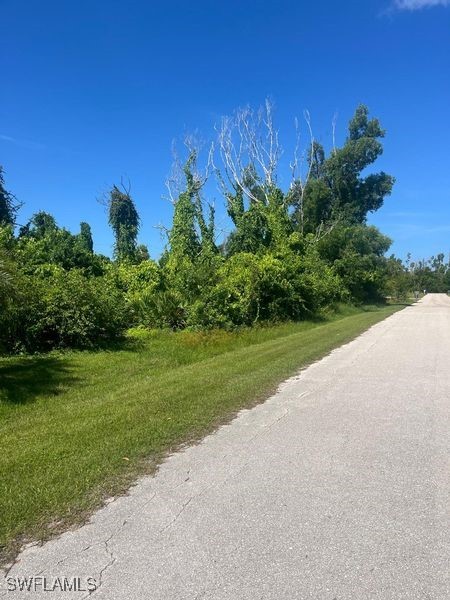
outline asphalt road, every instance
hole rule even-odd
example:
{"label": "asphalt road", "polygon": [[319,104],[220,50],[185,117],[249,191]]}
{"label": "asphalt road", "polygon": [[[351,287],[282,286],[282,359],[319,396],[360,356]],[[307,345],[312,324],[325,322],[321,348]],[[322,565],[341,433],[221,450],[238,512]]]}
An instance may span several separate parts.
{"label": "asphalt road", "polygon": [[[88,524],[40,547],[28,547],[8,574],[12,577],[38,575],[49,589],[57,578],[79,577],[78,587],[87,588],[89,576],[96,580],[95,600],[170,600],[309,600],[445,600],[449,598],[449,491],[450,299],[443,295],[428,295],[423,301],[392,316],[353,341],[283,384],[270,400],[244,413],[199,444],[170,457],[154,478],[144,478],[125,496],[107,504]],[[31,593],[3,592],[6,597],[57,598],[85,598],[89,592],[36,592]]]}

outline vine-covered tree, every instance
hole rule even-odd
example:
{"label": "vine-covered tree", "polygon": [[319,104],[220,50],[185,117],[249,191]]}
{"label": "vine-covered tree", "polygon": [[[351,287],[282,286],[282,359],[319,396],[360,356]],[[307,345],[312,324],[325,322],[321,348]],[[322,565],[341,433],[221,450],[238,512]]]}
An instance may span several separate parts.
{"label": "vine-covered tree", "polygon": [[183,191],[179,193],[178,198],[174,199],[174,210],[172,227],[169,233],[169,262],[175,262],[187,259],[194,261],[204,252],[218,252],[215,243],[214,209],[212,205],[208,205],[209,213],[208,218],[205,217],[201,193],[204,185],[209,175],[208,166],[205,173],[201,174],[197,166],[198,150],[190,147],[190,152],[187,160],[182,169],[185,182]]}
{"label": "vine-covered tree", "polygon": [[80,227],[79,240],[81,248],[87,252],[93,254],[93,242],[92,231],[90,225],[86,222],[81,222]]}
{"label": "vine-covered tree", "polygon": [[137,239],[140,223],[140,219],[133,200],[130,195],[129,190],[124,189],[120,190],[115,184],[110,192],[109,205],[109,223],[113,230],[115,238],[114,253],[115,258],[119,261],[127,260],[134,261],[136,252]]}
{"label": "vine-covered tree", "polygon": [[31,271],[39,265],[49,264],[61,266],[66,269],[79,268],[89,269],[93,272],[100,272],[102,260],[98,255],[94,255],[92,236],[90,227],[86,222],[81,223],[81,232],[75,236],[69,230],[59,227],[52,215],[44,211],[34,214],[26,225],[20,228],[17,240],[16,251],[24,269]]}
{"label": "vine-covered tree", "polygon": [[28,237],[36,239],[41,239],[48,235],[57,231],[58,227],[55,218],[50,214],[44,211],[39,211],[33,215],[28,223],[19,230],[19,237]]}

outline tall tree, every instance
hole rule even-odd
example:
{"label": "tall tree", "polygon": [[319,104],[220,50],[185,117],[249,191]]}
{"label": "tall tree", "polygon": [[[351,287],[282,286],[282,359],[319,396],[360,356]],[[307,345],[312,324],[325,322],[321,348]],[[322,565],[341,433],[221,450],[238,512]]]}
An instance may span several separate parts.
{"label": "tall tree", "polygon": [[205,218],[201,192],[208,177],[208,172],[202,176],[197,167],[197,149],[191,149],[187,160],[183,167],[183,173],[185,180],[185,187],[174,202],[174,212],[172,229],[169,234],[170,254],[171,262],[187,258],[193,261],[203,251],[217,251],[214,241],[214,208],[209,204],[209,218]]}
{"label": "tall tree", "polygon": [[137,236],[140,224],[140,219],[137,210],[128,190],[124,189],[120,190],[115,184],[110,192],[109,205],[109,223],[113,230],[115,238],[114,254],[117,260],[134,260],[136,251],[137,241]]}
{"label": "tall tree", "polygon": [[305,223],[306,231],[314,232],[322,225],[334,220],[352,224],[365,223],[368,213],[378,210],[383,204],[385,197],[390,194],[395,181],[393,177],[383,172],[362,176],[362,172],[377,160],[384,150],[380,140],[386,134],[377,119],[369,119],[369,112],[367,106],[361,105],[357,109],[349,124],[347,140],[342,148],[334,148],[326,159],[323,147],[316,143],[310,155],[311,177],[306,190],[304,201]]}
{"label": "tall tree", "polygon": [[93,242],[92,231],[90,225],[86,222],[80,222],[80,229],[79,240],[83,249],[89,253],[93,253]]}

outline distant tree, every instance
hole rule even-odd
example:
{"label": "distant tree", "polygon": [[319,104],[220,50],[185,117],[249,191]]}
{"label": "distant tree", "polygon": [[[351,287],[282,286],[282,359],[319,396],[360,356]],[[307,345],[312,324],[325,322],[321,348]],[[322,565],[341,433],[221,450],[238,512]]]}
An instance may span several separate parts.
{"label": "distant tree", "polygon": [[92,233],[90,225],[86,222],[80,222],[80,228],[79,241],[82,248],[89,253],[93,253],[93,240]]}
{"label": "distant tree", "polygon": [[20,206],[15,196],[11,192],[7,191],[5,187],[4,176],[4,171],[2,166],[0,164],[0,225],[15,225],[15,220],[16,214]]}
{"label": "distant tree", "polygon": [[450,288],[450,263],[445,263],[445,255],[441,253],[436,256],[432,256],[430,259],[426,260],[425,259],[410,263],[409,268],[410,275],[413,282],[415,290],[421,290],[425,289],[429,292],[438,293],[448,292]]}
{"label": "distant tree", "polygon": [[403,264],[402,260],[391,255],[386,262],[386,280],[385,289],[387,295],[397,300],[406,300],[410,294],[414,293],[413,286],[413,282],[407,267]]}
{"label": "distant tree", "polygon": [[113,230],[115,237],[114,255],[118,261],[129,260],[134,260],[136,252],[137,239],[140,223],[140,219],[137,210],[128,190],[124,189],[120,190],[115,184],[110,192],[109,203],[109,223]]}

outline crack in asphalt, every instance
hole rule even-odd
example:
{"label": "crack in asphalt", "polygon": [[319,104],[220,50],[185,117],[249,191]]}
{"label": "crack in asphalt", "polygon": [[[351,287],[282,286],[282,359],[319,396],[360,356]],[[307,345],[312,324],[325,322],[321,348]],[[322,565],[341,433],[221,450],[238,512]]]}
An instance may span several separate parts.
{"label": "crack in asphalt", "polygon": [[81,599],[84,600],[92,595],[98,591],[101,587],[104,581],[104,575],[109,568],[113,566],[117,559],[109,545],[109,543],[115,534],[112,534],[108,539],[103,542],[106,552],[109,556],[109,560],[104,567],[100,570],[99,575],[99,579],[98,584],[96,588],[90,591]]}

